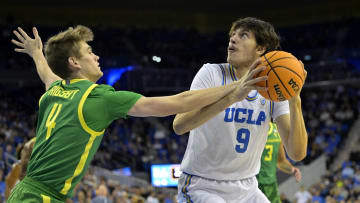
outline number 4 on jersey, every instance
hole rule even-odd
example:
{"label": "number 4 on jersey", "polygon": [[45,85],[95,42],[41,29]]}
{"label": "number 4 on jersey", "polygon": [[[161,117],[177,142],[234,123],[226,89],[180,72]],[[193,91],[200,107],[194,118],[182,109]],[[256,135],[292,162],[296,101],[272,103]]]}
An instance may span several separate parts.
{"label": "number 4 on jersey", "polygon": [[[58,115],[61,110],[62,106],[62,104],[55,103],[51,110],[46,122],[47,131],[46,136],[46,140],[49,139],[49,138],[51,134],[52,129],[55,128],[56,124],[55,121]],[[56,111],[56,113],[54,112]],[[54,114],[55,113],[55,116]]]}

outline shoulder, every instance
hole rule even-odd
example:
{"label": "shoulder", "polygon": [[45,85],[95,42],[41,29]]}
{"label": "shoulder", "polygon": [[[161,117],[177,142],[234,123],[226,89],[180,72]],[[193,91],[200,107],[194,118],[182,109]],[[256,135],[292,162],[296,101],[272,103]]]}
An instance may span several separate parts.
{"label": "shoulder", "polygon": [[55,86],[61,85],[62,80],[56,80],[58,81],[53,81],[55,82],[51,83],[47,90],[48,91]]}
{"label": "shoulder", "polygon": [[108,103],[113,103],[117,105],[121,104],[129,102],[132,103],[133,101],[137,101],[138,99],[142,97],[142,95],[134,92],[126,91],[116,91],[112,86],[108,85],[100,84],[102,85],[97,85],[92,91],[89,96],[93,101],[103,101],[108,105],[110,104]]}
{"label": "shoulder", "polygon": [[206,63],[200,68],[197,74],[198,77],[209,77],[220,76],[220,77],[225,74],[225,68],[226,68],[228,64],[220,64]]}
{"label": "shoulder", "polygon": [[92,91],[89,96],[95,96],[106,95],[106,94],[115,92],[115,90],[112,86],[103,84],[100,84],[96,86]]}
{"label": "shoulder", "polygon": [[228,66],[228,64],[224,63],[219,64],[211,63],[206,63],[205,65],[204,63],[200,70],[202,69],[208,71],[220,71]]}

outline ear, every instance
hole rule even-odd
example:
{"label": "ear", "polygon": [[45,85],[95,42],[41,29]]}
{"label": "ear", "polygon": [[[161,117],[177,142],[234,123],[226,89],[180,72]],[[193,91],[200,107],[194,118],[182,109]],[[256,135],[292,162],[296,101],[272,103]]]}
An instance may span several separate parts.
{"label": "ear", "polygon": [[264,46],[257,46],[256,51],[259,56],[261,56],[265,53],[266,49]]}
{"label": "ear", "polygon": [[81,68],[81,67],[76,58],[74,57],[69,57],[68,60],[69,66],[73,68]]}

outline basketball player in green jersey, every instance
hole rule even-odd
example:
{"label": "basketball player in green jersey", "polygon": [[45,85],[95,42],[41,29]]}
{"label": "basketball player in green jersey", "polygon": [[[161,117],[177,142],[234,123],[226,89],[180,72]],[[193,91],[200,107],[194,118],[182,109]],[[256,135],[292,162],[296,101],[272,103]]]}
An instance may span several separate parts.
{"label": "basketball player in green jersey", "polygon": [[100,144],[105,129],[114,119],[125,118],[129,115],[138,117],[155,116],[160,117],[189,111],[201,108],[217,101],[225,96],[230,94],[240,101],[246,98],[249,91],[253,89],[264,90],[266,89],[254,86],[257,82],[266,80],[268,77],[252,78],[255,74],[265,69],[265,67],[258,67],[260,60],[254,63],[246,78],[230,86],[192,91],[187,91],[176,95],[161,97],[146,97],[132,92],[122,91],[115,91],[111,86],[94,84],[103,74],[99,66],[99,57],[93,53],[91,48],[87,42],[92,41],[93,37],[92,31],[84,26],[77,26],[75,29],[71,28],[50,38],[45,45],[45,58],[42,51],[42,42],[35,27],[33,29],[34,39],[30,38],[21,28],[14,32],[19,41],[11,40],[17,47],[15,51],[29,54],[33,58],[39,75],[46,88],[45,92],[39,101],[39,115],[36,133],[36,142],[28,165],[26,177],[14,188],[7,202],[12,203],[44,202],[49,203],[64,202],[67,197],[72,197],[75,185],[80,181]]}
{"label": "basketball player in green jersey", "polygon": [[259,173],[257,177],[259,184],[259,188],[272,203],[281,203],[278,188],[276,173],[276,168],[278,168],[285,173],[294,175],[297,182],[301,180],[301,171],[295,167],[288,161],[286,157],[284,148],[279,134],[277,130],[276,124],[270,123],[267,140],[261,159],[261,168]]}

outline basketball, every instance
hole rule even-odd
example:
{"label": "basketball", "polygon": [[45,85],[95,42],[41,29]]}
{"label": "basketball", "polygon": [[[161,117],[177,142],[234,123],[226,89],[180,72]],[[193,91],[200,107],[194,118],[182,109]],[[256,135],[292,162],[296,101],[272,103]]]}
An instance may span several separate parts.
{"label": "basketball", "polygon": [[268,76],[268,80],[259,82],[256,85],[263,87],[267,87],[267,91],[259,91],[260,94],[267,99],[278,102],[287,100],[295,96],[297,91],[303,87],[305,76],[305,72],[302,63],[294,56],[290,53],[283,51],[273,51],[266,54],[261,58],[263,62],[258,66],[262,65],[266,66],[266,69],[258,73],[255,77]]}

